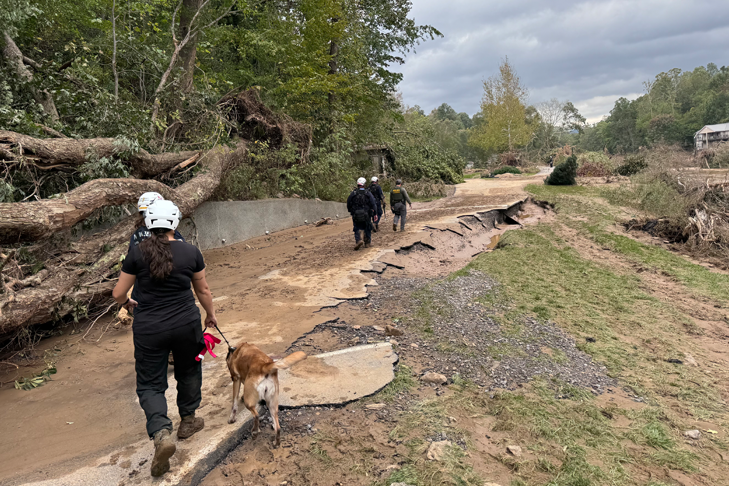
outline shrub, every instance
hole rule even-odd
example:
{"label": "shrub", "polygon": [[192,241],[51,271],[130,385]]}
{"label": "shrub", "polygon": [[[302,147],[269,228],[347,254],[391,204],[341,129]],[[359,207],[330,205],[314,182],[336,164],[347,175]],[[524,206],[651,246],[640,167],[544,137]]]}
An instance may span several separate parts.
{"label": "shrub", "polygon": [[649,166],[646,161],[644,155],[634,155],[626,156],[623,164],[619,166],[616,170],[619,175],[626,176],[631,176],[637,174]]}
{"label": "shrub", "polygon": [[577,176],[582,177],[607,177],[611,175],[611,171],[600,163],[587,161],[581,164],[577,170]]}
{"label": "shrub", "polygon": [[572,155],[563,163],[557,166],[549,177],[545,180],[545,184],[550,185],[576,185],[577,167],[577,159],[575,155]]}
{"label": "shrub", "polygon": [[495,170],[491,173],[491,176],[494,176],[503,174],[507,173],[516,174],[522,174],[521,170],[515,167],[506,165]]}

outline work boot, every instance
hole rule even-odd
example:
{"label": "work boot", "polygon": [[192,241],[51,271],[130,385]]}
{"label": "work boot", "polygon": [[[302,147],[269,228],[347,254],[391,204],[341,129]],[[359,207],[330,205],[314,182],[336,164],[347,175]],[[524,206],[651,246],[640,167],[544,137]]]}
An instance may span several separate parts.
{"label": "work boot", "polygon": [[365,243],[361,240],[359,241],[357,241],[355,246],[354,249],[355,250],[359,250],[364,244]]}
{"label": "work boot", "polygon": [[162,429],[155,433],[153,437],[155,449],[154,456],[151,465],[151,475],[154,477],[159,477],[166,473],[170,468],[169,458],[176,452],[176,445],[170,434],[170,430],[166,429]]}
{"label": "work boot", "polygon": [[374,228],[376,233],[379,229],[379,223],[375,223]]}
{"label": "work boot", "polygon": [[364,242],[365,242],[364,245],[365,248],[369,248],[371,244],[371,240],[369,239],[365,239]]}
{"label": "work boot", "polygon": [[377,224],[373,224],[372,227],[372,232],[376,233],[377,231]]}
{"label": "work boot", "polygon": [[397,225],[395,224],[393,224],[393,231],[397,231]]}
{"label": "work boot", "polygon": [[178,431],[177,435],[179,440],[183,440],[188,438],[204,428],[204,418],[198,418],[193,414],[182,418]]}

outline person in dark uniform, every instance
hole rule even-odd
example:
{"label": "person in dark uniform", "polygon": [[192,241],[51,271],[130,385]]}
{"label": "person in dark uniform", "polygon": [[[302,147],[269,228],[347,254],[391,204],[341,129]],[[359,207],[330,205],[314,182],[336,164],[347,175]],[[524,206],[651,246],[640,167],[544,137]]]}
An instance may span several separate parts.
{"label": "person in dark uniform", "polygon": [[376,177],[372,177],[370,186],[368,187],[368,191],[372,194],[375,200],[376,204],[376,216],[377,217],[373,216],[373,232],[379,232],[379,222],[382,217],[385,198],[384,193],[381,187],[378,182],[378,177],[374,176]]}
{"label": "person in dark uniform", "polygon": [[371,221],[379,222],[376,213],[376,203],[374,198],[370,192],[365,189],[366,178],[359,178],[357,182],[357,189],[352,192],[348,198],[347,203],[347,208],[352,216],[356,244],[354,249],[359,250],[364,244],[365,248],[370,247],[371,241]]}
{"label": "person in dark uniform", "polygon": [[398,220],[400,222],[401,233],[405,228],[407,211],[406,202],[412,210],[412,204],[406,190],[402,187],[402,182],[399,178],[396,182],[396,187],[391,190],[390,195],[390,201],[391,209],[394,214],[393,225],[393,231],[397,231]]}
{"label": "person in dark uniform", "polygon": [[[174,234],[180,218],[180,211],[172,201],[158,200],[147,208],[145,222],[151,236],[132,248],[123,263],[118,282],[113,291],[113,298],[128,310],[134,309],[133,335],[137,390],[140,404],[145,413],[147,434],[154,442],[155,451],[151,466],[151,476],[160,476],[169,470],[169,459],[177,449],[171,434],[173,426],[167,415],[167,403],[166,398],[168,357],[171,351],[175,361],[174,375],[177,382],[177,404],[181,420],[177,434],[178,439],[184,440],[204,428],[204,420],[194,415],[201,402],[202,373],[201,362],[194,359],[204,347],[201,313],[196,304],[192,288],[206,314],[205,323],[208,328],[218,325],[211,295],[205,276],[205,265],[202,254],[195,246],[176,240]],[[126,296],[133,284],[138,289],[139,301]]]}

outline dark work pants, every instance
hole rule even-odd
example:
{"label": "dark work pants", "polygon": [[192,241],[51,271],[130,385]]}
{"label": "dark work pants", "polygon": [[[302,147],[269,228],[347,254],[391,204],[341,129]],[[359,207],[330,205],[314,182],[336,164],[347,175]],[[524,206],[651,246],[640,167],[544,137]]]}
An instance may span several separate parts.
{"label": "dark work pants", "polygon": [[365,231],[365,242],[371,242],[371,229],[372,231],[371,221],[367,221],[362,223],[355,222],[353,217],[353,229],[355,237],[355,242],[359,242],[360,238],[359,231]]}
{"label": "dark work pants", "polygon": [[[393,220],[393,224],[396,225],[400,222],[400,225],[401,231],[404,231],[406,220],[407,213],[407,209],[405,205],[403,203],[403,206],[400,212],[400,215],[395,214]],[[394,209],[393,212],[394,214]]]}
{"label": "dark work pants", "polygon": [[383,213],[383,210],[381,202],[378,201],[376,204],[376,213],[378,217],[378,220],[375,222],[374,220],[374,216],[372,217],[373,223],[380,223]]}
{"label": "dark work pants", "polygon": [[174,375],[177,382],[177,406],[181,417],[192,415],[199,406],[201,401],[202,371],[201,362],[194,360],[204,345],[201,323],[199,319],[188,325],[156,334],[134,335],[135,356],[137,381],[137,394],[147,420],[146,428],[149,436],[164,428],[172,431],[172,423],[167,414],[167,402],[164,394],[168,387],[167,376],[168,358],[171,351],[174,359]]}

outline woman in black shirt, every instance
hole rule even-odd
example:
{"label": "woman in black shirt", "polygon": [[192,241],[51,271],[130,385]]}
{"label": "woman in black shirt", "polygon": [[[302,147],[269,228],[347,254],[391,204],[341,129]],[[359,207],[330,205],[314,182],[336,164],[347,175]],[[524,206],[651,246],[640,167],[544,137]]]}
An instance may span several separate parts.
{"label": "woman in black shirt", "polygon": [[[194,415],[201,402],[202,371],[201,362],[194,360],[204,346],[201,316],[191,289],[191,284],[206,314],[205,324],[208,328],[217,325],[211,294],[205,278],[205,265],[201,252],[194,246],[174,239],[174,233],[180,218],[180,211],[173,202],[161,200],[149,206],[145,220],[147,227],[153,235],[131,249],[124,261],[118,283],[113,292],[114,299],[129,310],[134,309],[133,334],[138,397],[147,419],[147,431],[155,446],[155,454],[151,466],[152,476],[160,476],[169,470],[169,459],[177,449],[171,435],[173,424],[167,416],[166,390],[168,357],[171,351],[175,362],[174,372],[177,383],[177,403],[181,419],[177,439],[186,439],[204,427],[204,420]],[[127,294],[133,284],[137,290],[137,299],[126,298]]]}

